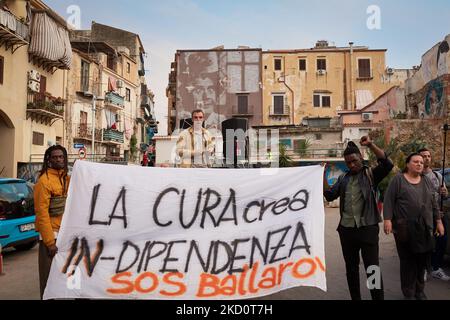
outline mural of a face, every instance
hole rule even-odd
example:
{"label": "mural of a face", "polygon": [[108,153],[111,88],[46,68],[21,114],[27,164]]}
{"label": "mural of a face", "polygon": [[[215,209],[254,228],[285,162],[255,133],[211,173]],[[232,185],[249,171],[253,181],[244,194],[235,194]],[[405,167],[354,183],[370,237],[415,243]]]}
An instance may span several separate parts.
{"label": "mural of a face", "polygon": [[194,100],[194,105],[196,109],[203,109],[207,115],[214,111],[214,106],[216,103],[216,94],[213,82],[211,78],[205,77],[198,77],[194,82],[194,90],[193,88],[192,93]]}

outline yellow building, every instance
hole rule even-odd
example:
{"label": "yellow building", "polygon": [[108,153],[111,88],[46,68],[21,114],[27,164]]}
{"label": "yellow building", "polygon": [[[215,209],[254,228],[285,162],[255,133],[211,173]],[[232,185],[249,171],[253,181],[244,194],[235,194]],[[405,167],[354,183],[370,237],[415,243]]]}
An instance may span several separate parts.
{"label": "yellow building", "polygon": [[[74,58],[74,66],[70,73],[69,80],[69,97],[71,113],[67,118],[71,132],[69,139],[70,151],[77,152],[75,146],[84,144],[87,150],[88,156],[94,154],[93,159],[97,161],[138,163],[142,157],[140,146],[146,141],[145,130],[151,124],[146,122],[146,113],[151,114],[149,110],[152,105],[145,79],[144,57],[145,51],[139,35],[123,30],[93,22],[90,30],[78,30],[71,33],[71,44],[75,51]],[[94,141],[95,147],[92,151],[92,124],[94,124],[95,137]],[[92,109],[94,96],[96,101],[95,120]]]}
{"label": "yellow building", "polygon": [[385,58],[386,49],[374,50],[359,46],[339,47],[329,46],[327,41],[319,41],[313,49],[263,51],[262,69],[263,89],[263,125],[300,125],[307,117],[337,117],[337,111],[350,110],[359,110],[375,100],[380,95],[396,84],[389,80],[389,71],[386,67]]}
{"label": "yellow building", "polygon": [[[41,1],[37,0],[27,1],[16,1],[9,0],[3,1],[0,10],[0,94],[0,177],[24,177],[31,180],[28,173],[35,171],[31,166],[41,166],[43,153],[51,145],[64,142],[64,114],[66,89],[65,85],[67,73],[71,63],[71,51],[66,22]],[[49,50],[48,44],[53,44],[55,50]],[[55,30],[59,33],[60,37],[56,37]],[[36,155],[40,155],[40,159],[36,160]]]}

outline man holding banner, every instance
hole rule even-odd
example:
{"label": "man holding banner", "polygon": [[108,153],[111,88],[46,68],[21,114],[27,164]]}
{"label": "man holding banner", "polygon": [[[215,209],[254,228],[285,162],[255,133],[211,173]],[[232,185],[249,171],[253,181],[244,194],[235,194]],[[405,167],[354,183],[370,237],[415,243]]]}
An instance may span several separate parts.
{"label": "man holding banner", "polygon": [[384,294],[379,262],[379,224],[382,220],[377,204],[376,187],[389,173],[394,166],[383,150],[376,146],[369,137],[362,137],[360,142],[362,146],[368,147],[377,157],[379,163],[374,169],[363,165],[363,158],[359,149],[353,142],[349,143],[344,153],[345,161],[349,171],[339,177],[337,181],[331,188],[328,184],[327,180],[324,176],[324,195],[327,201],[332,201],[340,197],[340,211],[341,217],[338,230],[346,266],[347,281],[352,300],[361,300],[359,271],[360,251],[362,256],[367,276],[374,280],[371,286],[368,280],[369,289],[373,300],[384,300]]}
{"label": "man holding banner", "polygon": [[36,218],[36,230],[40,233],[39,250],[39,274],[41,299],[42,299],[47,282],[53,258],[58,251],[56,241],[62,220],[69,184],[70,178],[68,174],[68,160],[66,148],[56,145],[47,149],[44,156],[44,162],[39,179],[34,189],[34,199]]}

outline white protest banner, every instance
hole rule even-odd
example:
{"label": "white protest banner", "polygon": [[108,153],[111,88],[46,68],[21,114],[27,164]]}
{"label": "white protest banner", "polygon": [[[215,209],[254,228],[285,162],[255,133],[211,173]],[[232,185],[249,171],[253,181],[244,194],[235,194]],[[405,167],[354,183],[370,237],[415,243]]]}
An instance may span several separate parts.
{"label": "white protest banner", "polygon": [[72,298],[119,299],[244,299],[267,295],[286,289],[299,286],[314,286],[326,291],[324,241],[323,168],[319,166],[300,168],[273,169],[273,175],[261,175],[259,169],[181,169],[116,166],[78,161],[74,167],[64,216],[57,242],[58,252],[53,261],[44,299]]}

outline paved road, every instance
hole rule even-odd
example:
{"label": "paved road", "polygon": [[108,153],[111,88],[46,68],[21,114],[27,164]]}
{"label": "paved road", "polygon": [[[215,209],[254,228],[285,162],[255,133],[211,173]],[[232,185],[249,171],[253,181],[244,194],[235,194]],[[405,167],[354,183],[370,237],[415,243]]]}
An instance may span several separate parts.
{"label": "paved road", "polygon": [[[264,300],[298,300],[302,299],[315,300],[345,300],[349,298],[345,275],[345,269],[336,228],[339,217],[338,209],[326,208],[326,247],[327,281],[328,292],[323,292],[319,289],[302,287],[288,290],[269,296],[260,299]],[[37,256],[38,251],[36,246],[29,252],[17,252],[13,250],[4,253],[4,275],[0,276],[0,300],[7,300],[14,299],[25,300],[39,299],[39,294]],[[395,248],[393,237],[382,234],[380,246],[381,264],[385,289],[385,297],[389,300],[402,299],[399,275],[399,262]],[[426,292],[429,299],[442,300],[450,300],[450,283],[437,280],[429,280],[426,286]],[[364,299],[370,299],[369,291],[364,287],[365,276],[361,265],[362,294]],[[448,259],[445,270],[450,272],[450,265]]]}

